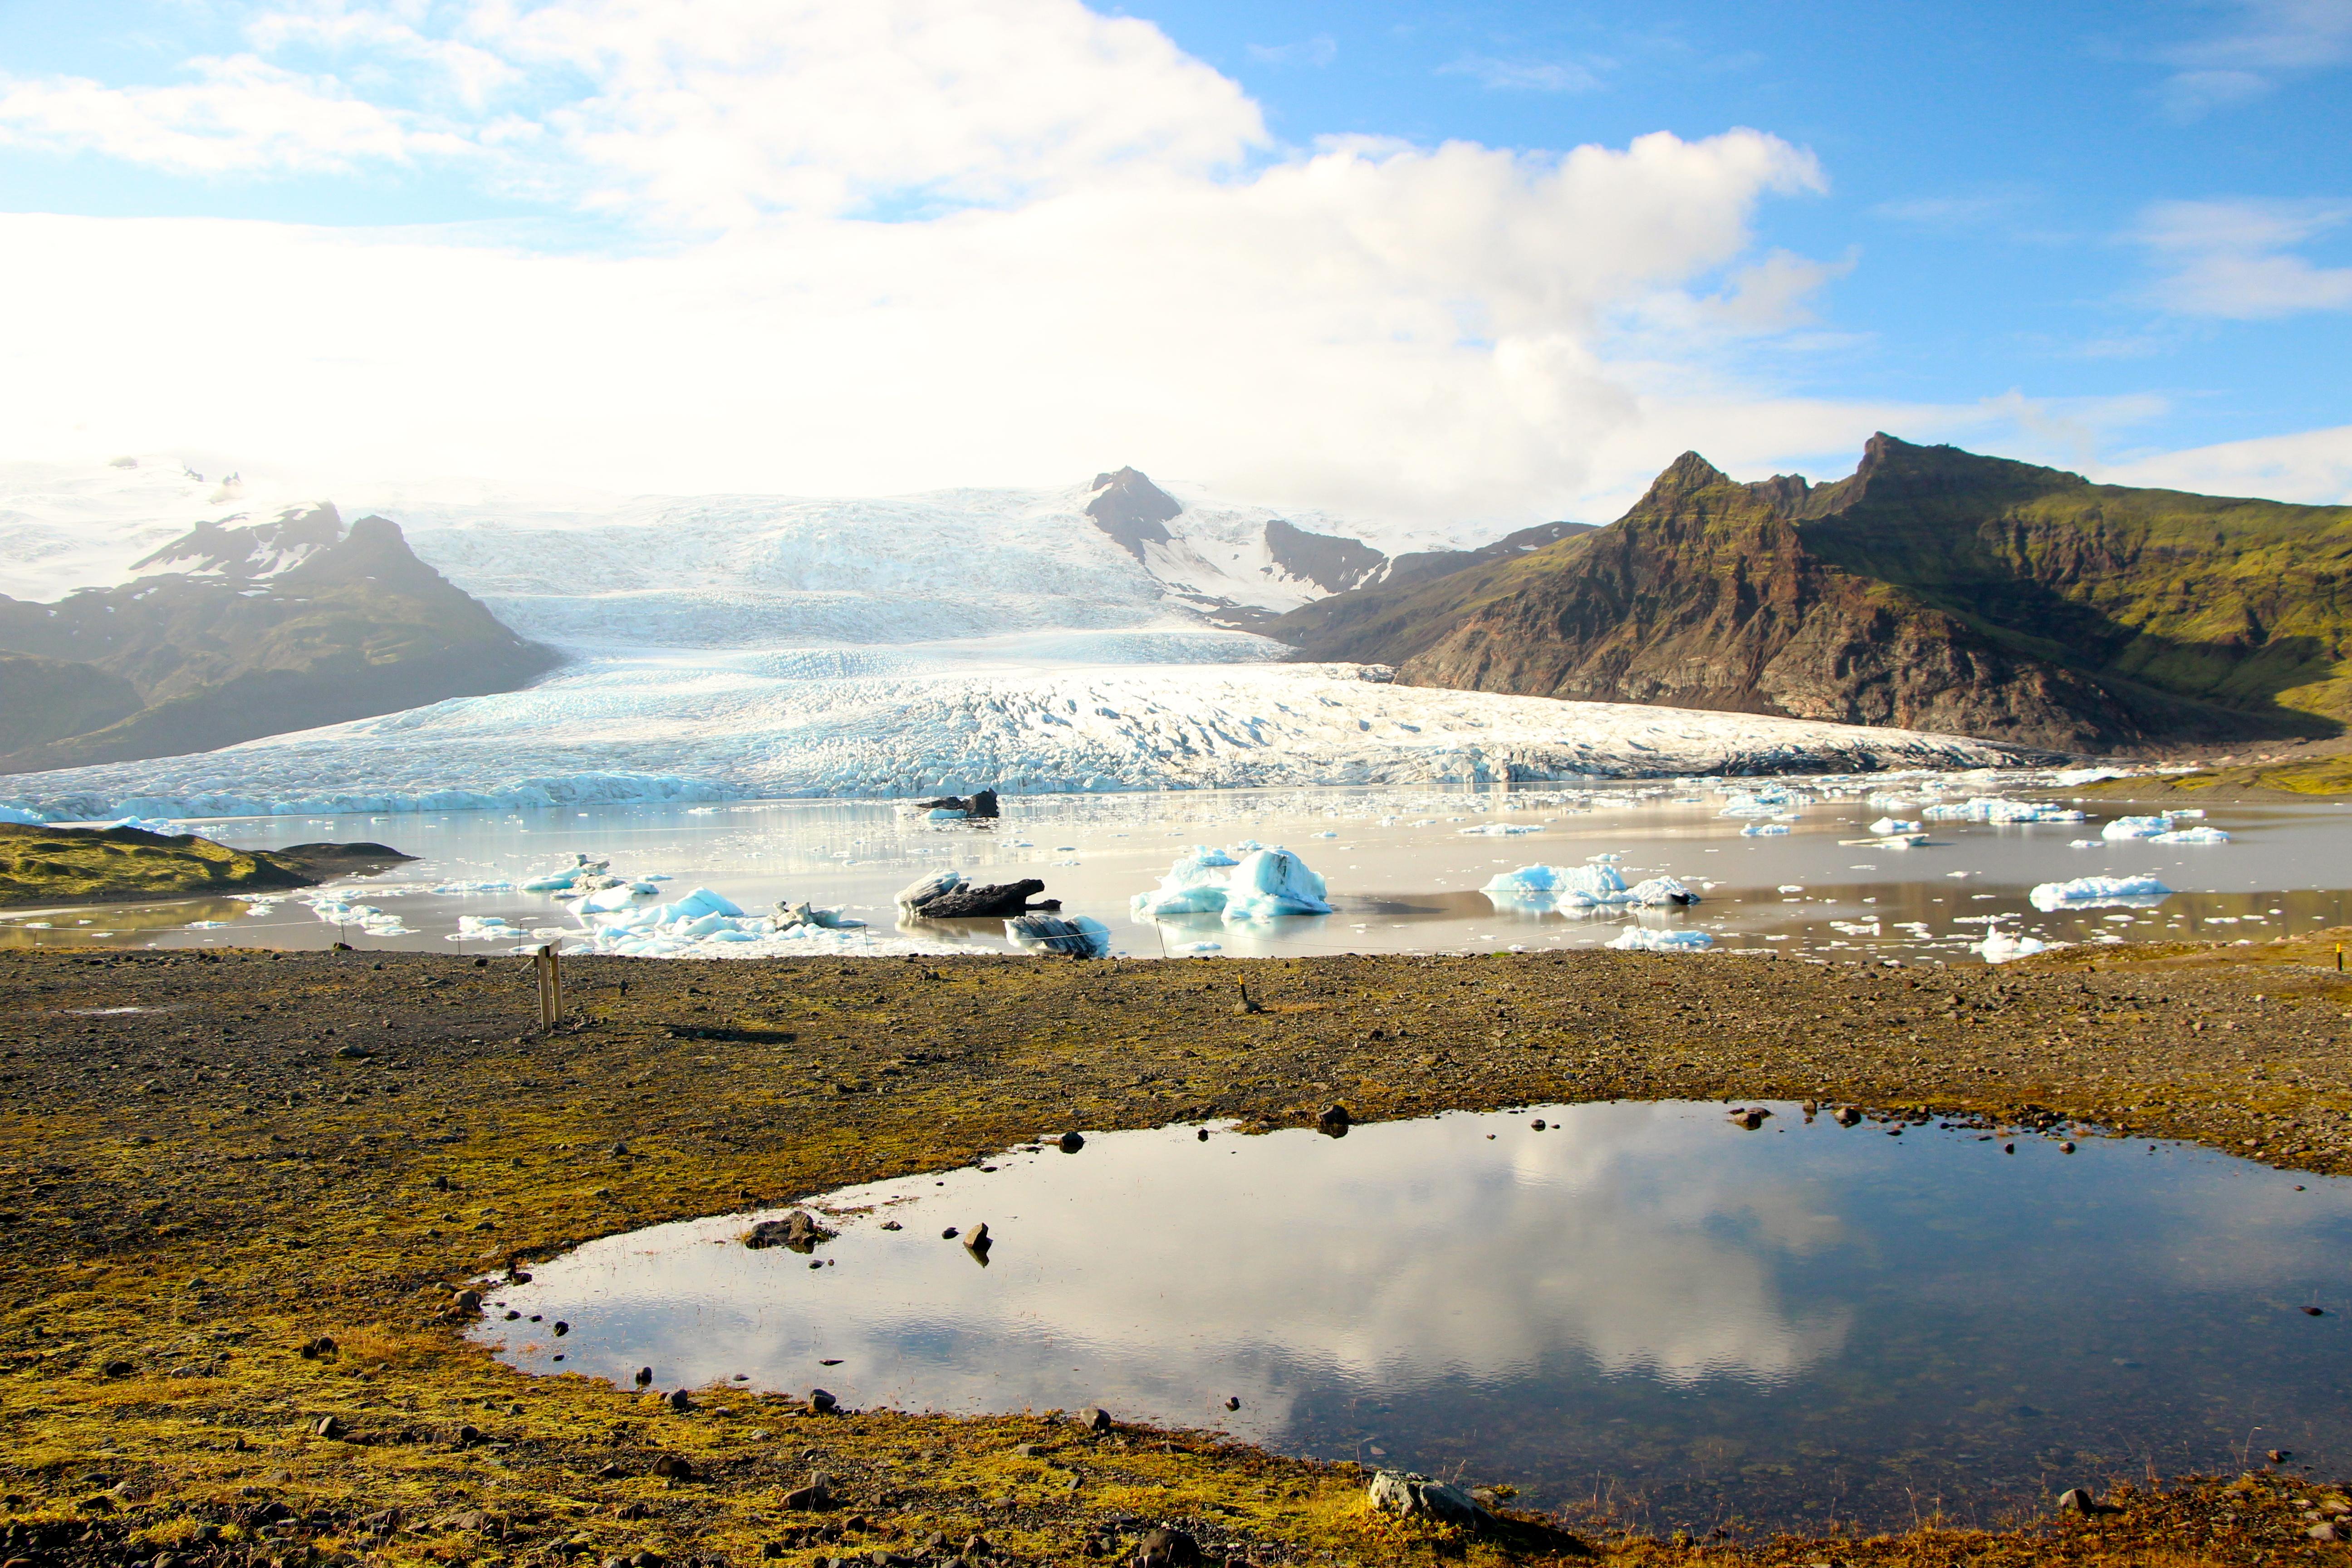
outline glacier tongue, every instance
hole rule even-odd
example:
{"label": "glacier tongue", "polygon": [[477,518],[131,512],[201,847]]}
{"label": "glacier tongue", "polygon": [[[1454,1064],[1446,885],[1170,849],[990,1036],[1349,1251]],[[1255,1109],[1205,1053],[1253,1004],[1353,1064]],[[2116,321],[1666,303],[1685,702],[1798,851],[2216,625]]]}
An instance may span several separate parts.
{"label": "glacier tongue", "polygon": [[959,794],[991,785],[1016,793],[1146,789],[2001,766],[2016,758],[1994,744],[1946,736],[1738,714],[1526,698],[1390,684],[1365,667],[1255,664],[1023,668],[1021,661],[935,655],[927,672],[910,648],[890,673],[832,677],[801,673],[833,650],[652,652],[585,660],[526,690],[446,701],[381,718],[266,738],[215,752],[12,777],[0,782],[0,802],[75,818],[460,809],[607,800]]}

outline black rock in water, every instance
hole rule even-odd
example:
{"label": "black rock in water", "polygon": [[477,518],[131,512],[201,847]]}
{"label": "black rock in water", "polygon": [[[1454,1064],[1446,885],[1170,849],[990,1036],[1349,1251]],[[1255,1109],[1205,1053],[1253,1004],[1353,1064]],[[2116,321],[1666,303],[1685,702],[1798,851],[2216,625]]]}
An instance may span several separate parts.
{"label": "black rock in water", "polygon": [[1008,884],[958,887],[940,893],[914,908],[925,919],[1004,918],[1029,912],[1034,907],[1058,910],[1058,900],[1033,906],[1030,900],[1046,887],[1042,879],[1025,879]]}
{"label": "black rock in water", "polygon": [[795,1209],[783,1218],[759,1222],[745,1238],[745,1247],[755,1249],[781,1247],[804,1254],[812,1251],[818,1243],[834,1238],[837,1233],[823,1226],[805,1211]]}

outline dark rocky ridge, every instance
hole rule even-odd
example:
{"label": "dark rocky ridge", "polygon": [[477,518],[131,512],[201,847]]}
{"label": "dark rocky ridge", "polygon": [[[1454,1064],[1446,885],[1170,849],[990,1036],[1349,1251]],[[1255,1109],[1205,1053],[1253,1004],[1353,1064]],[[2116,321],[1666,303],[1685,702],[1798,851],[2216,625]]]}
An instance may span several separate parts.
{"label": "dark rocky ridge", "polygon": [[1181,506],[1131,466],[1097,475],[1092,488],[1096,492],[1084,510],[1096,524],[1141,562],[1147,543],[1168,544],[1171,537],[1163,524],[1181,514]]}
{"label": "dark rocky ridge", "polygon": [[1852,478],[1819,488],[1794,475],[1743,485],[1685,453],[1616,524],[1437,579],[1341,594],[1281,617],[1269,628],[1310,658],[1393,664],[1405,682],[1570,699],[1630,701],[1929,730],[2080,752],[2165,741],[2336,731],[2352,703],[2341,651],[2352,630],[2337,587],[2352,576],[2352,510],[2094,485],[2074,474],[1878,436]]}
{"label": "dark rocky ridge", "polygon": [[139,564],[179,567],[45,605],[0,597],[0,653],[13,654],[0,672],[9,679],[0,704],[0,772],[25,772],[208,751],[264,735],[386,713],[457,697],[513,689],[554,667],[556,655],[509,633],[486,607],[415,557],[396,524],[373,516],[345,526],[324,506],[245,528],[206,522]]}

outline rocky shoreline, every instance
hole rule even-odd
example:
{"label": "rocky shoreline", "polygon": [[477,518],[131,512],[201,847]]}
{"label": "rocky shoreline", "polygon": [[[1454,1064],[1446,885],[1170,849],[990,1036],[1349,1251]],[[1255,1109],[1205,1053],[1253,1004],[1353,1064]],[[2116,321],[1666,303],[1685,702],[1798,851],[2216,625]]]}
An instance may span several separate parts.
{"label": "rocky shoreline", "polygon": [[1542,1562],[1597,1552],[1638,1561],[2122,1563],[2158,1550],[2221,1563],[2322,1557],[2339,1493],[2294,1468],[2091,1498],[2098,1509],[1996,1533],[1933,1528],[1874,1539],[1664,1541],[1509,1512],[1487,1529],[1370,1511],[1362,1470],[1284,1458],[1210,1435],[1053,1420],[837,1413],[813,1426],[804,1404],[720,1388],[677,1408],[646,1392],[509,1371],[466,1340],[467,1282],[644,1224],[787,1202],[846,1184],[966,1163],[1038,1134],[1222,1116],[1261,1127],[1308,1124],[1338,1104],[1358,1120],[1591,1099],[1811,1100],[1888,1118],[2194,1140],[2298,1170],[2352,1170],[2351,993],[2326,934],[2260,948],[2106,947],[1979,972],[1610,953],[1087,963],[999,958],[697,963],[614,959],[566,962],[564,1021],[538,1037],[534,981],[522,961],[404,953],[32,951],[0,954],[0,1250],[12,1289],[0,1325],[0,1554],[26,1563],[248,1568],[300,1563],[656,1563],[1131,1560],[1152,1530],[1177,1531],[1214,1563]]}

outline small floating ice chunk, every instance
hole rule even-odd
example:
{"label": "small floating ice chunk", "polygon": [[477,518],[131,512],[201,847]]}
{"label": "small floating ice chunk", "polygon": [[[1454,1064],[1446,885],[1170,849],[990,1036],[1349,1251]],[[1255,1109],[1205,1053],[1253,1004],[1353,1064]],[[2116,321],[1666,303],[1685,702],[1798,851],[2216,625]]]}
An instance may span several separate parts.
{"label": "small floating ice chunk", "polygon": [[961,872],[950,868],[934,873],[898,891],[894,901],[902,908],[919,910],[944,894],[954,891],[965,885],[966,879]]}
{"label": "small floating ice chunk", "polygon": [[2047,911],[2067,907],[2076,908],[2105,907],[2126,903],[2142,907],[2153,907],[2174,891],[2152,875],[2123,878],[2094,876],[2037,885],[2030,891],[2029,900],[2036,908]]}
{"label": "small floating ice chunk", "polygon": [[1998,964],[2066,946],[2064,942],[2053,942],[2031,936],[1991,928],[1981,942],[1968,944],[1970,949],[1980,953],[1988,963]]}
{"label": "small floating ice chunk", "polygon": [[1026,914],[1008,919],[1005,922],[1008,936],[1025,951],[1040,955],[1055,954],[1082,957],[1099,957],[1109,951],[1110,934],[1108,926],[1089,917],[1066,918],[1050,914]]}
{"label": "small floating ice chunk", "polygon": [[489,940],[520,940],[525,933],[500,916],[459,916],[457,931],[445,936],[444,940],[454,942]]}
{"label": "small floating ice chunk", "polygon": [[[1509,837],[1538,833],[1542,829],[1537,825],[1498,823],[1458,829],[1460,836]],[[1318,835],[1318,837],[1336,837],[1336,835]]]}
{"label": "small floating ice chunk", "polygon": [[1706,932],[1688,930],[1663,930],[1634,926],[1627,928],[1607,945],[1619,951],[1678,952],[1700,951],[1712,946],[1714,938]]}
{"label": "small floating ice chunk", "polygon": [[2210,827],[2199,826],[2163,832],[2150,837],[2147,841],[2155,844],[2176,845],[2219,844],[2231,842],[2231,837],[2228,833]]}
{"label": "small floating ice chunk", "polygon": [[2101,837],[2108,840],[2153,838],[2167,831],[2168,825],[2165,817],[2158,816],[2127,816],[2113,819],[2103,826]]}
{"label": "small floating ice chunk", "polygon": [[1699,896],[1680,880],[1670,876],[1660,876],[1642,880],[1626,889],[1626,901],[1641,907],[1655,907],[1663,905],[1685,906],[1699,902]]}
{"label": "small floating ice chunk", "polygon": [[1872,834],[1883,837],[1894,835],[1906,835],[1919,832],[1922,826],[1920,822],[1901,820],[1887,816],[1882,816],[1871,824],[1868,830]]}
{"label": "small floating ice chunk", "polygon": [[1784,836],[1790,834],[1790,829],[1787,825],[1776,823],[1750,823],[1741,828],[1741,837]]}

